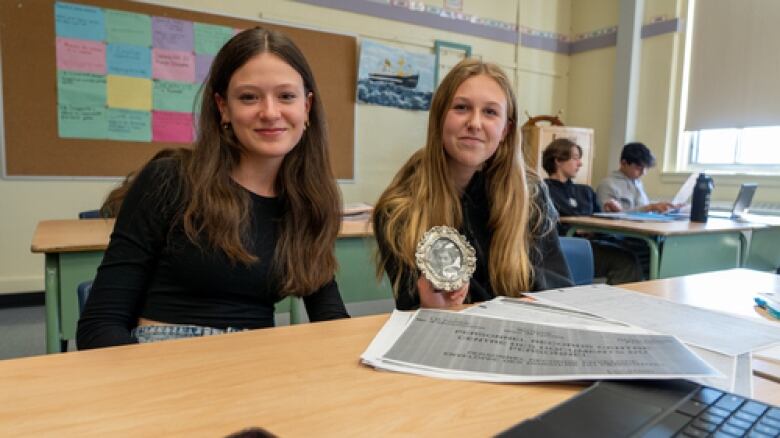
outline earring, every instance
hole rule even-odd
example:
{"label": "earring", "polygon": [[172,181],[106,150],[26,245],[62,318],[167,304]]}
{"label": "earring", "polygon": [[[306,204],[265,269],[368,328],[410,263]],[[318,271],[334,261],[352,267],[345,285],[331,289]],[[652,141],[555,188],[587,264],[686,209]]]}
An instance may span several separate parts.
{"label": "earring", "polygon": [[231,126],[229,122],[226,122],[222,124],[223,130],[229,130]]}
{"label": "earring", "polygon": [[305,120],[304,123],[304,132],[309,126],[309,120]]}

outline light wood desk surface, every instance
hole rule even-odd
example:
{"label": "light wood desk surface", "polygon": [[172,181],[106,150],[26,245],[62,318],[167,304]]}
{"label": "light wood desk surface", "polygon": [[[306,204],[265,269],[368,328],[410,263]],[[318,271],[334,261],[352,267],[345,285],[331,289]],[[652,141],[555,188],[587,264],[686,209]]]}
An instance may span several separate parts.
{"label": "light wood desk surface", "polygon": [[[0,436],[55,434],[59,436],[220,436],[251,426],[261,426],[280,436],[490,436],[569,398],[585,386],[574,384],[499,384],[453,381],[372,370],[360,364],[358,359],[388,316],[381,315],[313,324],[306,324],[211,337],[0,361]],[[778,279],[744,270],[732,270],[706,277],[697,276],[625,285],[629,289],[650,293],[718,309],[730,291],[737,297],[747,289],[731,289],[747,278],[754,287],[778,286]],[[780,405],[780,384],[754,377],[755,398]],[[740,301],[728,309],[746,313],[748,306]],[[713,306],[705,300],[705,294],[713,292]]]}
{"label": "light wood desk surface", "polygon": [[[114,219],[67,219],[63,220],[47,220],[39,222],[33,236],[30,250],[34,253],[102,251],[107,248],[114,225]],[[340,228],[339,237],[359,237],[372,235],[372,228],[369,221],[361,220],[344,220]]]}
{"label": "light wood desk surface", "polygon": [[766,227],[766,224],[739,222],[728,219],[711,218],[705,223],[698,223],[685,220],[662,222],[647,222],[615,219],[603,218],[591,216],[568,216],[559,218],[561,222],[570,225],[606,228],[618,231],[626,231],[652,235],[665,236],[710,233],[718,233],[726,231],[744,231]]}

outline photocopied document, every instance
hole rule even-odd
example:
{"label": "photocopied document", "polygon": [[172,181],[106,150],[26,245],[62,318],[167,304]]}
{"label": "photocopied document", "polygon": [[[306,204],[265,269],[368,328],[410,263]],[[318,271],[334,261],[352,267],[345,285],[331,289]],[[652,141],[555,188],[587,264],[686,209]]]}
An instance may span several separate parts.
{"label": "photocopied document", "polygon": [[[521,298],[497,297],[492,300],[478,304],[463,311],[467,313],[498,316],[504,318],[559,325],[575,326],[600,330],[642,333],[650,332],[644,329],[616,321],[609,320],[601,316],[558,304],[541,303],[533,298]],[[736,356],[727,355],[702,348],[689,345],[690,349],[702,359],[722,373],[722,376],[697,378],[692,379],[702,384],[737,393],[747,397],[752,397],[752,367],[749,353]]]}
{"label": "photocopied document", "polygon": [[599,284],[538,292],[533,297],[540,302],[555,305],[562,305],[656,332],[676,336],[685,343],[732,356],[748,353],[780,344],[780,331],[775,324],[673,302],[660,298],[616,287]]}
{"label": "photocopied document", "polygon": [[395,312],[362,356],[364,363],[382,369],[455,379],[501,382],[531,382],[593,379],[682,378],[713,377],[721,375],[673,336],[645,333],[602,331],[528,322],[466,313],[421,309],[410,315]]}

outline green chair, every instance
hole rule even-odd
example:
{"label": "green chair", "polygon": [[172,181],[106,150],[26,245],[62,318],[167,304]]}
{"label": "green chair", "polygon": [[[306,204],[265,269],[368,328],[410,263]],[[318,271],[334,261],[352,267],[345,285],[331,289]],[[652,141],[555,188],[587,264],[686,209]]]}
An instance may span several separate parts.
{"label": "green chair", "polygon": [[753,229],[751,239],[743,267],[763,271],[769,271],[776,272],[780,266],[780,227],[769,227],[767,228]]}

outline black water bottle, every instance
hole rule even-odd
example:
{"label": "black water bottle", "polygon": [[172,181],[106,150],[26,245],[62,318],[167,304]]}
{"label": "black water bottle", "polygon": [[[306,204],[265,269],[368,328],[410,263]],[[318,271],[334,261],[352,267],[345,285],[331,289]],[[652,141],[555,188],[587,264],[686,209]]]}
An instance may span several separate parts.
{"label": "black water bottle", "polygon": [[710,198],[713,187],[713,179],[704,173],[700,173],[696,181],[693,192],[693,196],[691,208],[690,219],[693,222],[699,222],[703,223],[707,222],[707,218],[710,204]]}

